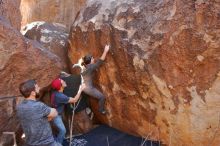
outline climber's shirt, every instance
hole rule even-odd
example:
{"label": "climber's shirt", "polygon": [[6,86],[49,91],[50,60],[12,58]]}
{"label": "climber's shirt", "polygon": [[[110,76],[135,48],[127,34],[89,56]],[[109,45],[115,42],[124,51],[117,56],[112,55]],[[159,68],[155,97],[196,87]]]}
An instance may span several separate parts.
{"label": "climber's shirt", "polygon": [[84,82],[87,86],[91,86],[89,85],[93,86],[93,81],[94,71],[100,67],[103,63],[104,61],[100,59],[99,59],[95,62],[97,63],[92,64],[88,64],[85,71],[83,72],[82,73],[83,78]]}

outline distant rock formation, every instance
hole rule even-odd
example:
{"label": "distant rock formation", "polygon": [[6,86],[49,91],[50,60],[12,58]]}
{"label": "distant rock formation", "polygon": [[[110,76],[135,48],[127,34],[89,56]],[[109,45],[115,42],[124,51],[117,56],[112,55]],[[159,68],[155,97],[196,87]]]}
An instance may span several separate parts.
{"label": "distant rock formation", "polygon": [[66,25],[68,29],[70,29],[69,28],[73,22],[77,14],[84,5],[85,7],[85,4],[86,0],[45,0],[41,1],[37,0],[21,0],[21,6],[22,22],[22,26],[35,21],[44,21],[52,23],[60,23]]}
{"label": "distant rock formation", "polygon": [[67,29],[64,25],[56,23],[48,23],[41,21],[36,21],[38,22],[33,22],[23,27],[21,31],[22,33],[25,37],[30,39],[35,40],[41,44],[47,49],[55,54],[60,57],[62,63],[65,67],[65,70],[68,70],[68,58],[67,54],[68,38],[68,34]]}

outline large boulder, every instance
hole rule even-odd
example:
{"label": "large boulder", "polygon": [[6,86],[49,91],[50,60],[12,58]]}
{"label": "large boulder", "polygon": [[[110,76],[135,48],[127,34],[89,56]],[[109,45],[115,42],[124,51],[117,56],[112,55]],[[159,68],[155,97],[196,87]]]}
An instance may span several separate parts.
{"label": "large boulder", "polygon": [[1,81],[0,88],[0,115],[1,113],[0,122],[0,145],[6,146],[10,145],[13,139],[13,135],[4,135],[3,132],[15,132],[19,135],[18,131],[20,126],[19,125],[15,115],[15,109],[17,102],[16,97],[21,96],[18,89],[20,83],[26,80],[31,79],[36,79],[38,83],[41,87],[47,87],[51,82],[59,73],[63,68],[60,58],[46,49],[38,43],[27,39],[18,31],[0,17],[0,63],[0,77]]}
{"label": "large boulder", "polygon": [[63,68],[60,58],[46,49],[38,43],[24,38],[20,32],[15,30],[11,27],[2,21],[0,23],[0,29],[1,33],[0,40],[0,52],[2,52],[0,55],[0,76],[1,80],[0,89],[0,96],[8,96],[19,95],[18,86],[22,81],[29,79],[36,79],[41,87],[44,87],[50,84],[51,80],[55,78]]}
{"label": "large boulder", "polygon": [[193,1],[189,0],[156,0],[152,1],[132,0],[119,1],[115,0],[94,0],[87,2],[86,8],[82,10],[78,18],[72,26],[70,34],[70,45],[69,54],[72,63],[76,63],[78,59],[89,52],[98,57],[101,55],[105,44],[110,43],[111,47],[110,53],[108,54],[106,62],[100,70],[96,77],[96,83],[107,98],[107,109],[109,113],[105,118],[96,112],[96,117],[102,122],[124,131],[157,140],[159,140],[168,145],[197,145],[204,146],[208,145],[217,146],[220,142],[219,128],[220,114],[220,51],[220,23],[219,14],[220,4],[215,0],[197,0]]}
{"label": "large boulder", "polygon": [[68,66],[67,45],[68,47],[68,36],[67,29],[64,25],[56,23],[49,23],[37,21],[38,22],[33,22],[24,26],[21,31],[23,35],[27,38],[34,40],[35,40],[41,44],[51,52],[52,52],[58,56],[59,56],[61,60],[63,65],[65,65],[65,69],[67,70]]}
{"label": "large boulder", "polygon": [[21,24],[21,15],[19,7],[20,7],[20,1],[22,0],[0,0],[0,16],[4,17],[12,26],[18,30],[20,30]]}
{"label": "large boulder", "polygon": [[64,24],[69,28],[73,22],[77,14],[84,5],[86,0],[64,0],[66,1],[60,0],[45,0],[41,1],[37,0],[21,0],[21,8],[20,6],[22,17],[22,26],[35,21],[39,21],[54,22]]}

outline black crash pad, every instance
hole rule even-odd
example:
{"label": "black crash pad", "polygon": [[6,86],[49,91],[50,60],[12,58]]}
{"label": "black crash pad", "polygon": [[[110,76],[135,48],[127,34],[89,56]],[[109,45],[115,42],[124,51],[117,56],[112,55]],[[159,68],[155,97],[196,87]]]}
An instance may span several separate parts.
{"label": "black crash pad", "polygon": [[[99,126],[87,133],[79,136],[73,137],[72,141],[71,146],[159,146],[159,142],[147,140],[145,143],[143,138],[130,135],[125,133],[118,130],[105,125],[100,125],[102,126]],[[65,146],[69,146],[69,140],[65,140],[63,145]]]}

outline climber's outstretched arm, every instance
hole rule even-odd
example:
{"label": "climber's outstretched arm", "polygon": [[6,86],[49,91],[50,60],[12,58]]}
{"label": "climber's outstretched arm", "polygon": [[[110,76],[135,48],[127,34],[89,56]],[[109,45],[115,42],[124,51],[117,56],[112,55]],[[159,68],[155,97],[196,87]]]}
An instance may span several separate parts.
{"label": "climber's outstretched arm", "polygon": [[102,56],[99,58],[104,61],[109,50],[110,49],[110,45],[106,45],[103,52]]}

